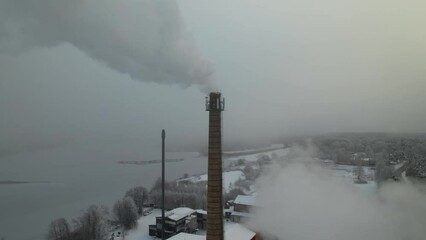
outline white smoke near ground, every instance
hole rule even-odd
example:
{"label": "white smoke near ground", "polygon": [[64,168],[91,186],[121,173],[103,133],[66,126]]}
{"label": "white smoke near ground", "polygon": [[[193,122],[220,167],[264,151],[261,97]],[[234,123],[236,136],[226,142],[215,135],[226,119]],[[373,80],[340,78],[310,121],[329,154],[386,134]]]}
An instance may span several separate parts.
{"label": "white smoke near ground", "polygon": [[53,47],[65,43],[72,44],[92,58],[119,72],[130,75],[134,79],[144,81],[150,81],[162,84],[175,83],[185,87],[195,84],[199,85],[201,89],[209,90],[213,71],[212,65],[204,59],[198,50],[193,40],[186,30],[176,1],[172,0],[78,0],[1,0],[0,5],[0,53],[14,54],[24,52],[37,47]]}
{"label": "white smoke near ground", "polygon": [[374,193],[369,193],[354,184],[339,177],[333,176],[330,171],[318,165],[310,153],[314,152],[310,146],[306,149],[300,148],[292,149],[292,153],[283,162],[272,167],[270,172],[261,178],[258,183],[258,202],[261,207],[255,214],[249,225],[258,232],[275,236],[279,239],[292,240],[307,240],[311,239],[320,240],[398,240],[407,239],[418,240],[425,239],[426,233],[426,195],[414,185],[407,183],[387,183]]}

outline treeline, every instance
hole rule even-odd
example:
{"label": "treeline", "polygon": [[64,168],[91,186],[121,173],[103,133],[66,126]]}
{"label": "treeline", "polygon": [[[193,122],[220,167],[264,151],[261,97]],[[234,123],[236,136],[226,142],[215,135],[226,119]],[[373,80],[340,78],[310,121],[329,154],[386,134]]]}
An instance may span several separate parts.
{"label": "treeline", "polygon": [[[180,207],[188,207],[194,209],[200,209],[207,210],[207,182],[203,181],[204,182],[176,181],[169,182],[165,181],[165,209],[169,210]],[[224,203],[230,200],[234,200],[239,195],[245,194],[245,192],[250,191],[250,186],[260,174],[260,169],[258,168],[254,169],[251,165],[246,165],[243,170],[243,171],[247,179],[240,179],[235,182],[228,192],[223,192],[223,199]],[[150,202],[156,206],[161,206],[161,188],[161,178],[157,179],[157,180],[149,193]],[[184,179],[188,177],[188,175],[184,175]],[[245,162],[241,162],[242,165],[245,165]]]}
{"label": "treeline", "polygon": [[106,239],[109,231],[108,217],[108,212],[107,208],[95,205],[93,205],[86,209],[82,216],[72,220],[73,224],[73,227],[71,227],[67,220],[63,218],[57,219],[51,222],[49,228],[48,232],[47,239],[52,240],[102,240]]}
{"label": "treeline", "polygon": [[[117,201],[113,206],[111,214],[108,208],[104,206],[92,205],[85,210],[80,217],[73,219],[69,222],[64,218],[57,219],[51,222],[48,229],[47,240],[102,240],[107,239],[108,235],[115,229],[122,229],[125,231],[129,230],[137,226],[138,219],[144,214],[144,206],[148,205],[156,207],[161,207],[161,178],[159,178],[149,191],[143,187],[136,187],[127,191],[122,199]],[[165,209],[169,210],[179,207],[188,207],[194,209],[207,209],[207,192],[206,183],[194,183],[188,182],[179,184],[174,182],[165,182]]]}
{"label": "treeline", "polygon": [[[165,204],[164,202],[165,209],[170,210],[179,207],[188,207],[194,209],[207,209],[207,190],[205,182],[196,183],[188,182],[167,182],[166,180],[165,185]],[[155,183],[150,192],[150,201],[156,206],[162,206],[161,199],[162,193],[161,178],[159,178]]]}
{"label": "treeline", "polygon": [[[72,219],[71,223],[63,218],[56,219],[50,223],[47,236],[47,240],[101,240],[106,239],[111,232],[115,229],[129,230],[137,226],[138,219],[144,214],[144,206],[148,205],[154,207],[162,207],[161,197],[162,192],[161,179],[159,177],[149,191],[145,188],[141,186],[133,188],[127,191],[121,200],[118,200],[113,206],[111,214],[108,208],[104,206],[92,205],[85,210],[79,218]],[[187,181],[165,181],[165,209],[169,210],[180,207],[188,207],[194,209],[207,209],[207,182],[199,182],[195,183]],[[250,185],[260,174],[260,167],[254,168],[246,164],[243,171],[247,179],[241,179],[234,183],[233,186],[229,192],[224,193],[224,202],[235,199],[236,196],[250,190]],[[245,166],[245,161],[240,163]],[[186,173],[183,177],[189,177]]]}
{"label": "treeline", "polygon": [[66,219],[62,218],[57,219],[51,222],[48,229],[47,238],[49,240],[102,240],[107,239],[108,236],[113,229],[120,227],[125,230],[131,229],[137,225],[138,218],[143,214],[143,207],[148,198],[148,191],[143,187],[135,187],[126,192],[126,193],[122,200],[118,200],[113,206],[112,217],[109,210],[106,206],[93,205],[87,208],[80,217],[72,220],[70,224]]}
{"label": "treeline", "polygon": [[409,167],[406,174],[410,176],[426,177],[426,134],[395,134],[373,133],[346,133],[344,134],[334,134],[318,136],[313,138],[313,142],[318,149],[319,157],[323,159],[329,159],[339,163],[357,164],[357,156],[370,159],[376,165],[378,164],[387,166],[406,161],[410,163]]}

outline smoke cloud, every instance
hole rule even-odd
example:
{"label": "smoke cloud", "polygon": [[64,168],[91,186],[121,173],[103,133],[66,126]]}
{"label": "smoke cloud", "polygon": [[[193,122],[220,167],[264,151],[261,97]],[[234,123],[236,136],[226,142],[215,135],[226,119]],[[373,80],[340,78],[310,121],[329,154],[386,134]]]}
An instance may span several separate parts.
{"label": "smoke cloud", "polygon": [[423,239],[426,234],[426,194],[411,183],[389,183],[380,188],[376,193],[368,192],[360,186],[356,186],[350,182],[345,182],[341,178],[333,176],[328,170],[318,166],[310,155],[311,149],[305,150],[295,149],[292,156],[285,160],[283,164],[272,167],[270,173],[262,178],[259,182],[258,202],[262,207],[250,224],[260,232],[268,233],[279,237],[279,239],[296,240],[316,239],[321,240],[348,240],[371,239],[380,240]]}
{"label": "smoke cloud", "polygon": [[130,75],[133,79],[164,84],[176,83],[184,87],[196,84],[205,90],[209,90],[213,71],[212,65],[204,60],[184,26],[177,3],[173,0],[127,0],[123,1],[109,0],[25,0],[21,1],[9,0],[2,0],[0,4],[0,53],[20,53],[38,47],[51,47],[66,43],[70,43],[94,59],[119,72]]}

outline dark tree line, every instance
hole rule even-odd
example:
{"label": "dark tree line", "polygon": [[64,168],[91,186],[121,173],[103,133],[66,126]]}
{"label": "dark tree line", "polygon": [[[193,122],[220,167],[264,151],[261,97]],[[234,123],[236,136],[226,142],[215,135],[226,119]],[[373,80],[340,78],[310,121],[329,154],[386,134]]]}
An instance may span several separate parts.
{"label": "dark tree line", "polygon": [[118,224],[120,225],[126,230],[132,229],[133,227],[137,226],[138,215],[138,211],[135,203],[133,199],[129,197],[126,197],[122,200],[120,200],[115,203],[113,209],[114,217]]}
{"label": "dark tree line", "polygon": [[67,220],[63,218],[57,219],[51,222],[48,230],[47,239],[52,240],[103,240],[107,237],[109,228],[108,221],[108,212],[107,208],[102,206],[92,205],[84,211],[82,215],[78,218],[73,220],[73,227],[71,227]]}
{"label": "dark tree line", "polygon": [[426,177],[426,134],[396,134],[374,133],[344,133],[340,134],[333,134],[318,136],[313,138],[313,142],[318,148],[318,154],[320,158],[333,160],[338,163],[358,165],[357,160],[353,154],[362,154],[363,157],[371,159],[374,164],[380,168],[376,171],[378,179],[383,179],[388,175],[390,170],[387,166],[403,162],[408,162],[409,166],[407,170],[407,176]]}
{"label": "dark tree line", "polygon": [[137,208],[137,213],[141,216],[143,213],[143,207],[148,198],[148,193],[147,189],[141,186],[133,188],[126,192],[125,197],[129,197],[133,200],[135,205]]}
{"label": "dark tree line", "polygon": [[55,220],[50,223],[49,230],[48,234],[47,239],[52,240],[69,240],[71,237],[71,229],[66,219],[62,218],[60,218]]}
{"label": "dark tree line", "polygon": [[110,229],[114,226],[121,226],[125,231],[137,226],[138,217],[143,214],[143,206],[148,197],[148,193],[146,189],[142,187],[136,187],[127,191],[123,199],[116,202],[113,207],[113,214],[112,219],[109,213],[108,208],[103,206],[93,205],[87,208],[80,217],[72,220],[72,225],[64,218],[57,219],[51,222],[49,226],[46,238],[49,240],[102,240],[107,239]]}
{"label": "dark tree line", "polygon": [[[179,207],[188,207],[194,209],[206,209],[207,197],[207,191],[206,182],[194,183],[187,181],[185,182],[165,182],[165,209],[173,209]],[[150,194],[150,199],[155,206],[161,207],[161,180],[159,177],[151,189]]]}

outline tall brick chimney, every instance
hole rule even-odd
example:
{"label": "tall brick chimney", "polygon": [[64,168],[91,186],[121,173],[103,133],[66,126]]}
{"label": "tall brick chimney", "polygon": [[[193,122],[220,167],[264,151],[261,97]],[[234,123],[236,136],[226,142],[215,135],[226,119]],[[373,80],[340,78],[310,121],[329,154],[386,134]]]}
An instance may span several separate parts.
{"label": "tall brick chimney", "polygon": [[221,93],[215,92],[211,92],[209,98],[206,96],[206,111],[209,111],[209,135],[208,158],[208,181],[207,204],[207,236],[206,240],[223,240],[223,215],[222,192],[222,166],[221,121],[221,115],[224,108],[224,99],[221,98]]}

